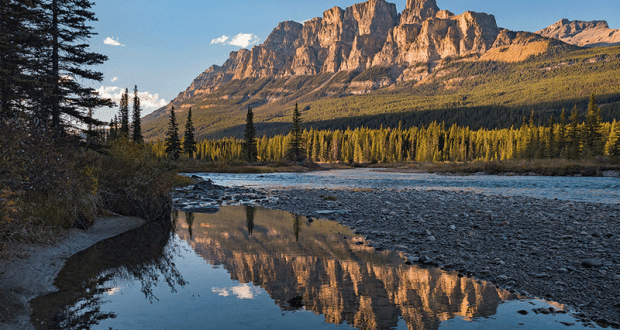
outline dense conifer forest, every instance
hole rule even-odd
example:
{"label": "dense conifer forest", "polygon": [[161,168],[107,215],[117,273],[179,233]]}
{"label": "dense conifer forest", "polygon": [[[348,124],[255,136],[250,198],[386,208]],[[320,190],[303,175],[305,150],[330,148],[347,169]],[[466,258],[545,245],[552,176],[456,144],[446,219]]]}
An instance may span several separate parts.
{"label": "dense conifer forest", "polygon": [[[463,162],[480,160],[485,161],[519,159],[590,159],[606,156],[619,161],[620,154],[620,123],[616,119],[611,123],[602,122],[600,109],[593,94],[586,112],[575,107],[570,114],[563,110],[558,119],[551,115],[541,126],[536,113],[532,112],[529,117],[523,117],[520,127],[485,129],[473,129],[455,124],[448,126],[443,123],[434,122],[427,126],[397,127],[383,127],[378,129],[362,128],[339,130],[319,130],[311,128],[303,130],[301,139],[306,158],[315,162],[338,163],[385,163],[411,161],[422,162]],[[196,158],[209,162],[242,160],[243,141],[235,138],[226,138],[217,140],[203,140],[197,144]],[[257,140],[257,160],[271,162],[287,160],[287,151],[291,143],[291,134],[270,137],[264,136]],[[155,153],[161,156],[165,155],[162,142],[152,143]]]}

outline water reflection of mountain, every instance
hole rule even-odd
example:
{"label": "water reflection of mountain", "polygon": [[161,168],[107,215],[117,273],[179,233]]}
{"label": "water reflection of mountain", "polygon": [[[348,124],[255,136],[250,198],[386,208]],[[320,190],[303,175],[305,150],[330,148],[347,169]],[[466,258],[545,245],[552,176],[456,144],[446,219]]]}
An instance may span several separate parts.
{"label": "water reflection of mountain", "polygon": [[441,321],[457,317],[469,319],[494,315],[498,306],[502,301],[513,298],[508,292],[498,290],[492,284],[459,277],[453,273],[404,265],[398,253],[386,251],[376,253],[372,248],[356,244],[356,240],[346,239],[352,236],[350,230],[334,222],[318,221],[310,223],[304,218],[296,217],[288,213],[259,208],[225,207],[217,214],[194,214],[190,222],[184,221],[184,214],[180,215],[178,235],[190,243],[198,254],[211,263],[222,266],[230,272],[231,278],[246,284],[250,282],[265,289],[282,309],[295,309],[295,297],[300,297],[306,309],[324,315],[327,322],[334,323],[346,322],[359,328],[370,329],[382,329],[396,327],[401,316],[410,329],[438,329]]}

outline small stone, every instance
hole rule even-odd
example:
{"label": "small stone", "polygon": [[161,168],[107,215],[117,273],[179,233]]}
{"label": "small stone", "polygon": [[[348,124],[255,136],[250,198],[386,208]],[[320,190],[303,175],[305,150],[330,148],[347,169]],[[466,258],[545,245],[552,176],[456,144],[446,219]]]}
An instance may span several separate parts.
{"label": "small stone", "polygon": [[565,273],[568,273],[568,269],[564,268],[560,268],[556,271],[559,273],[563,273],[561,274]]}
{"label": "small stone", "polygon": [[522,315],[527,315],[528,313],[528,311],[524,310],[520,310],[516,312]]}
{"label": "small stone", "polygon": [[586,268],[590,268],[601,267],[603,264],[601,260],[594,258],[583,260],[581,265]]}
{"label": "small stone", "polygon": [[456,226],[452,225],[451,224],[449,228],[452,230],[455,230],[456,228]]}
{"label": "small stone", "polygon": [[428,237],[428,240],[430,241],[434,241],[437,239],[435,237],[431,235],[431,236]]}
{"label": "small stone", "polygon": [[620,275],[615,275],[613,279],[616,281],[620,281]]}

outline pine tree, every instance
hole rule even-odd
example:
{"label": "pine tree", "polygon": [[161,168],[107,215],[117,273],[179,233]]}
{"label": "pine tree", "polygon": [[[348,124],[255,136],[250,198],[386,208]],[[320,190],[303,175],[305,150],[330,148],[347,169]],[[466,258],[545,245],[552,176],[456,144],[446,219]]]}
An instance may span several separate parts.
{"label": "pine tree", "polygon": [[581,142],[579,126],[579,116],[576,104],[571,113],[570,122],[567,129],[567,158],[572,159],[576,159],[580,158],[581,154]]}
{"label": "pine tree", "polygon": [[612,125],[612,132],[611,130],[609,145],[610,143],[609,152],[610,156],[620,161],[620,121],[617,121],[615,119]]}
{"label": "pine tree", "polygon": [[566,144],[566,133],[567,121],[566,116],[565,109],[562,109],[560,120],[558,127],[557,142],[556,140],[557,151],[556,156],[559,157],[565,157],[566,151],[565,152]]}
{"label": "pine tree", "polygon": [[583,155],[587,158],[591,158],[601,156],[603,152],[603,143],[601,131],[601,120],[600,109],[597,105],[595,95],[591,94],[590,100],[586,117],[585,123],[583,127],[582,137],[583,147]]}
{"label": "pine tree", "polygon": [[127,88],[121,96],[119,113],[120,121],[120,135],[124,137],[129,138],[129,121],[128,98],[128,90]]}
{"label": "pine tree", "polygon": [[291,138],[289,148],[287,152],[287,159],[298,162],[303,160],[305,152],[302,145],[302,137],[301,123],[302,121],[301,114],[298,108],[298,104],[296,104],[294,110],[292,120],[293,124],[292,128],[290,132]]}
{"label": "pine tree", "polygon": [[176,121],[176,115],[175,117],[174,107],[172,107],[170,111],[170,122],[169,120],[168,130],[166,134],[165,145],[165,151],[168,157],[176,160],[180,158],[181,152],[181,148],[178,130],[178,125]]}
{"label": "pine tree", "polygon": [[[101,99],[93,88],[82,86],[78,81],[83,80],[102,81],[103,73],[88,69],[87,66],[102,64],[107,60],[106,56],[88,51],[89,44],[87,40],[96,34],[88,23],[97,20],[91,9],[94,4],[87,0],[42,0],[43,17],[42,54],[48,54],[47,60],[49,64],[47,79],[49,86],[47,106],[50,110],[51,124],[57,133],[63,132],[66,127],[73,119],[87,124],[95,120],[87,117],[84,112],[86,104],[93,107],[112,106],[112,100]],[[102,124],[98,120],[96,124]]]}
{"label": "pine tree", "polygon": [[192,117],[192,112],[191,107],[189,110],[185,127],[184,136],[183,148],[185,153],[187,154],[189,158],[194,158],[194,155],[197,150],[193,124]]}
{"label": "pine tree", "polygon": [[251,162],[256,161],[257,157],[257,151],[256,132],[253,120],[254,115],[251,107],[248,107],[246,118],[246,123],[244,131],[244,138],[242,146],[242,153],[246,161]]}
{"label": "pine tree", "polygon": [[[26,0],[6,0],[1,2],[0,12],[0,118],[9,118],[28,111],[37,112],[40,107],[38,103],[41,92],[41,82],[38,75],[43,71],[37,56],[42,44],[40,26],[43,22],[41,18],[42,14],[40,9],[35,2]],[[22,102],[25,98],[28,102]]]}
{"label": "pine tree", "polygon": [[132,141],[142,144],[144,141],[141,131],[141,104],[140,99],[138,95],[138,89],[136,84],[134,89],[132,121],[132,125],[133,129],[132,134]]}

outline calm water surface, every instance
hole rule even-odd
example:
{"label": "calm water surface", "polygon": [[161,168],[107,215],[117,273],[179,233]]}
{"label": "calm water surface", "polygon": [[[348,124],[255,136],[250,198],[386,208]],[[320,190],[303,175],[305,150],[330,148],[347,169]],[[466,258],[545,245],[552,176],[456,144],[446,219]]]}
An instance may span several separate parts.
{"label": "calm water surface", "polygon": [[517,196],[525,196],[565,200],[607,203],[620,203],[620,179],[616,178],[588,177],[563,177],[474,175],[468,176],[451,176],[426,173],[405,173],[389,172],[373,169],[352,169],[345,170],[299,173],[247,174],[200,174],[200,176],[212,179],[216,184],[228,186],[241,186],[271,188],[287,187],[304,188],[328,188],[332,189],[347,188],[364,188],[425,189],[459,191],[468,191],[494,195]]}
{"label": "calm water surface", "polygon": [[[285,212],[238,206],[222,207],[217,214],[173,213],[173,227],[153,223],[97,244],[71,258],[55,281],[58,292],[31,301],[33,323],[42,329],[266,329],[513,329],[566,329],[564,323],[578,323],[568,314],[546,315],[533,313],[531,309],[551,306],[561,310],[561,305],[535,300],[524,300],[487,282],[477,281],[438,269],[406,265],[400,253],[388,251],[376,252],[345,227],[330,221],[313,221]],[[519,309],[530,311],[527,315],[518,314]]]}

